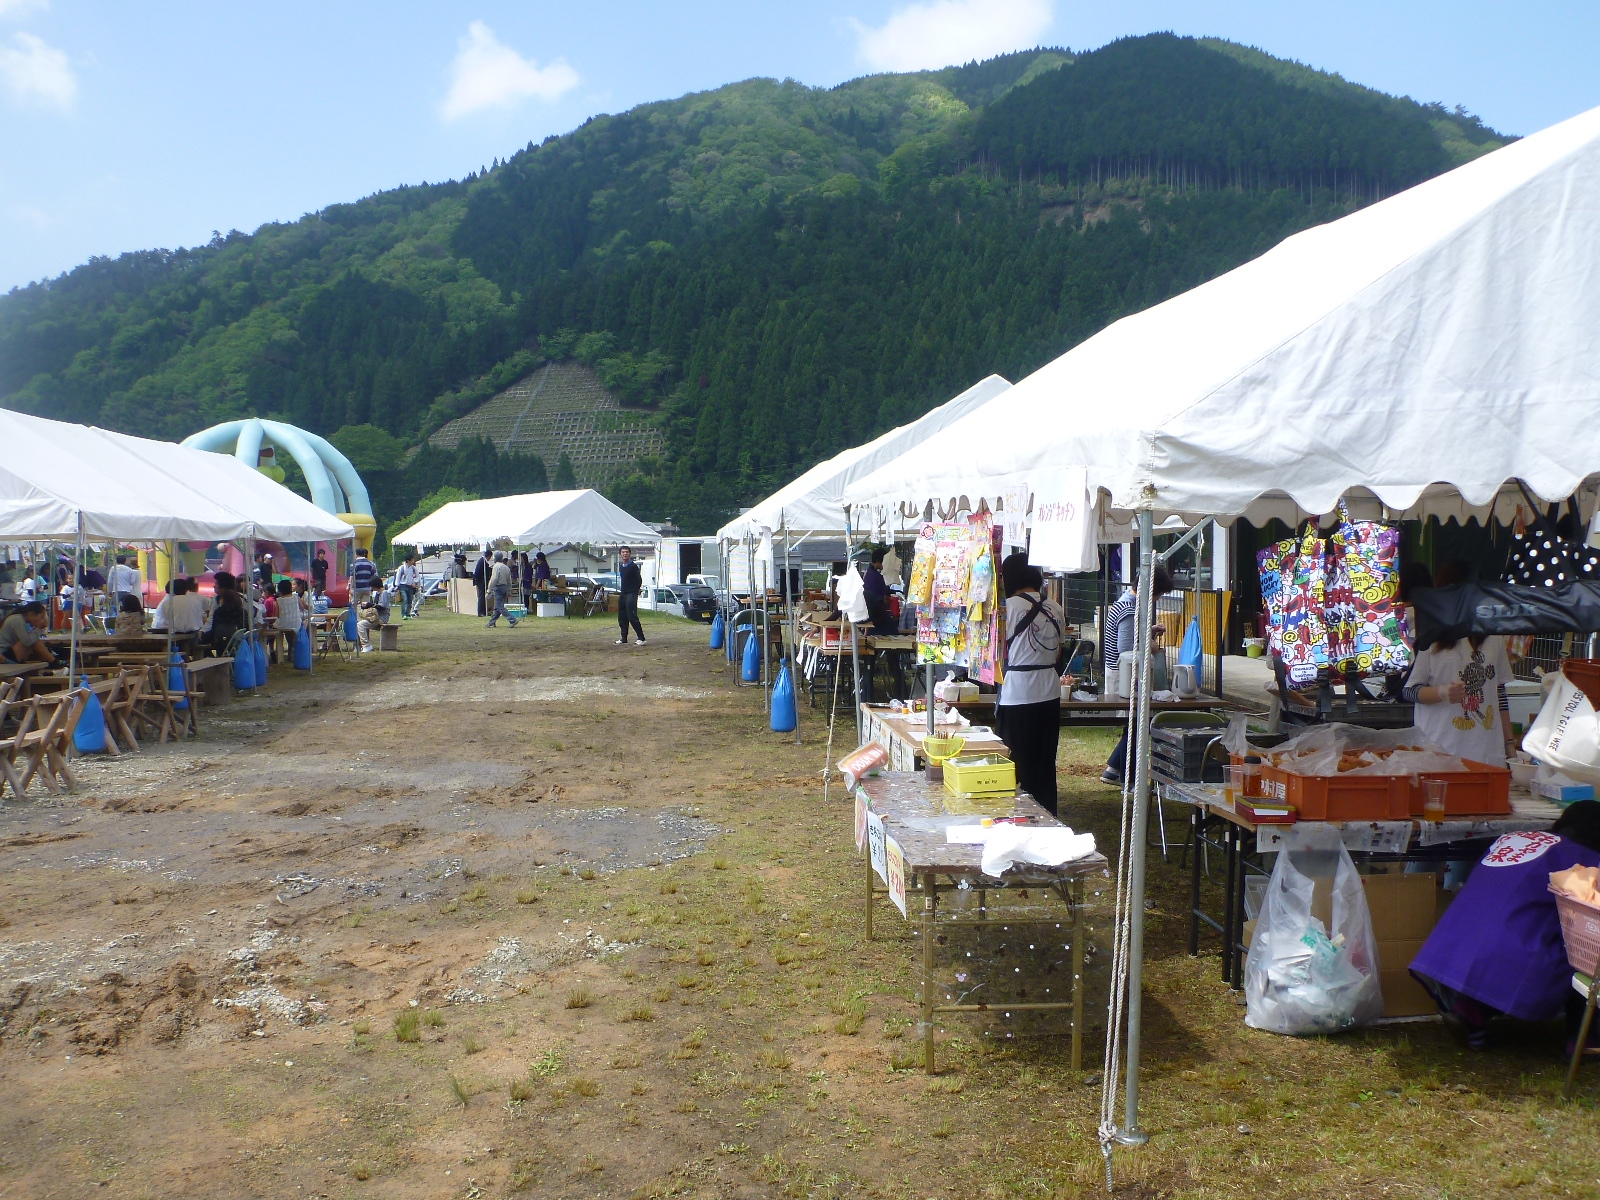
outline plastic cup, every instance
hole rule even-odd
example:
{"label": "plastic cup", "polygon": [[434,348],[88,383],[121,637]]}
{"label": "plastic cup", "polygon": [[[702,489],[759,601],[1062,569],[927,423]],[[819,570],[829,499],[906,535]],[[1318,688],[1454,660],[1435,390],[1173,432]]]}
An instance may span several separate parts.
{"label": "plastic cup", "polygon": [[1421,783],[1424,796],[1424,819],[1438,824],[1444,820],[1446,813],[1446,798],[1448,786],[1447,781],[1438,779],[1423,779]]}
{"label": "plastic cup", "polygon": [[1246,771],[1242,766],[1230,765],[1225,768],[1224,796],[1227,803],[1231,806],[1235,805],[1244,791]]}

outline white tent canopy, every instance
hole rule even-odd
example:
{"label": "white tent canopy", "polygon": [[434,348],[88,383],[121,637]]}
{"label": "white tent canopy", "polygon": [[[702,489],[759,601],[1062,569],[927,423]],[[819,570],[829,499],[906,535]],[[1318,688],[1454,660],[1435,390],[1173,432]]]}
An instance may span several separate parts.
{"label": "white tent canopy", "polygon": [[457,501],[446,505],[391,539],[394,543],[415,546],[481,546],[504,538],[519,546],[571,543],[606,546],[645,545],[658,541],[659,534],[592,489],[543,492],[474,501]]}
{"label": "white tent canopy", "polygon": [[1590,506],[1600,460],[1600,111],[1595,109],[1332,223],[1297,234],[1247,265],[1101,331],[984,407],[926,440],[915,455],[846,486],[846,498],[881,512],[931,499],[995,497],[1008,485],[1041,490],[1061,468],[1083,467],[1103,517],[1135,512],[1287,520],[1328,512],[1347,493],[1356,512],[1414,516],[1511,518],[1517,478],[1548,502],[1579,492]]}
{"label": "white tent canopy", "polygon": [[39,540],[101,542],[228,541],[254,537],[291,543],[352,537],[352,527],[232,457],[0,409],[0,542]]}
{"label": "white tent canopy", "polygon": [[863,445],[853,447],[817,465],[725,525],[717,534],[720,541],[739,541],[747,535],[758,539],[764,529],[842,535],[846,486],[918,446],[940,430],[989,403],[1012,385],[999,375],[991,375],[913,422],[897,427]]}

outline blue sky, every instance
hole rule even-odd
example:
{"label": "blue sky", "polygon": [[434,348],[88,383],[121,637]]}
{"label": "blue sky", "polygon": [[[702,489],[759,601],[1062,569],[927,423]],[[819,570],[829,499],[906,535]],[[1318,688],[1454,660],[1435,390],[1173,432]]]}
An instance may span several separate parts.
{"label": "blue sky", "polygon": [[1600,103],[1600,4],[1581,0],[1346,0],[1338,4],[1275,0],[1124,0],[1090,5],[1062,0],[871,0],[531,3],[304,3],[294,0],[130,4],[123,0],[0,0],[0,290],[64,271],[93,255],[204,242],[213,230],[250,229],[400,184],[457,177],[534,140],[570,129],[589,116],[757,75],[782,76],[825,87],[870,71],[930,67],[1042,43],[1089,49],[1120,36],[1160,30],[1229,37],[1387,91],[1465,106],[1504,132],[1527,133]]}

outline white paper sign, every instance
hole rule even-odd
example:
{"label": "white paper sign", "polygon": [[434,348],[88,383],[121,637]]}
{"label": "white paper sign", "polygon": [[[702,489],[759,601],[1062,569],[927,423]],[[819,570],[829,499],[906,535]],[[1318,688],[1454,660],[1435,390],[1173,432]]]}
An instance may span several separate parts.
{"label": "white paper sign", "polygon": [[885,881],[887,885],[890,898],[904,918],[907,914],[905,863],[903,853],[898,843],[892,838],[886,838],[885,844],[887,872]]}
{"label": "white paper sign", "polygon": [[1028,488],[1015,486],[1005,488],[1001,498],[1003,509],[1003,542],[1006,547],[1025,548],[1027,544],[1027,524]]}
{"label": "white paper sign", "polygon": [[1030,564],[1043,569],[1067,572],[1092,572],[1098,570],[1098,555],[1092,511],[1087,491],[1087,471],[1083,468],[1068,468],[1044,477],[1035,484],[1033,506],[1033,529],[1029,555]]}
{"label": "white paper sign", "polygon": [[866,815],[867,823],[867,835],[871,864],[874,871],[883,882],[888,883],[887,862],[885,842],[886,833],[882,818],[869,810]]}

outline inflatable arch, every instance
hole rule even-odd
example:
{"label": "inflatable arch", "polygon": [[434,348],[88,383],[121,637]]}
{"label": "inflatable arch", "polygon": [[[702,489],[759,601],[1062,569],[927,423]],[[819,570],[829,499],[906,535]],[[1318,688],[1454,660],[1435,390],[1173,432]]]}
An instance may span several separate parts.
{"label": "inflatable arch", "polygon": [[184,439],[183,445],[215,452],[233,452],[236,458],[254,468],[262,468],[263,451],[273,458],[275,447],[287,452],[304,473],[314,504],[354,526],[357,545],[370,551],[376,530],[369,493],[351,461],[326,439],[292,425],[270,420],[252,418],[218,424]]}

